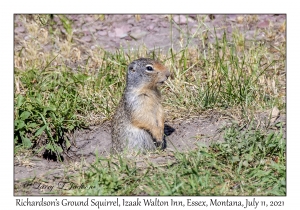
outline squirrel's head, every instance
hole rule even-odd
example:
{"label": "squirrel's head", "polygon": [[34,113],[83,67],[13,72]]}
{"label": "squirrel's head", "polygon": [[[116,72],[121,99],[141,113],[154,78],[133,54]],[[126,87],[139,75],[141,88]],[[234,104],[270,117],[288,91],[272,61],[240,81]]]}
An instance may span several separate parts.
{"label": "squirrel's head", "polygon": [[136,88],[141,87],[155,88],[161,85],[167,80],[170,75],[170,73],[168,69],[163,65],[157,61],[147,58],[140,58],[136,60],[135,60],[128,66],[127,79],[127,86]]}

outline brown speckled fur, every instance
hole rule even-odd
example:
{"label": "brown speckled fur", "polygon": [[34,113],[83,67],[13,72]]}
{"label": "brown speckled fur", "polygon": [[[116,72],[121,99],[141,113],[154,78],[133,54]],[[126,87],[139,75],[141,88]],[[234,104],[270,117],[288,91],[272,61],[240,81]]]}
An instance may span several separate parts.
{"label": "brown speckled fur", "polygon": [[[129,150],[148,151],[155,150],[157,146],[162,145],[164,132],[164,112],[161,103],[161,96],[158,88],[170,75],[169,70],[160,63],[151,59],[141,58],[140,59],[133,61],[128,68],[126,89],[125,87],[123,96],[116,111],[112,121],[112,146],[113,152],[119,152],[125,150]],[[149,71],[145,67],[149,65],[153,66],[153,70]]]}

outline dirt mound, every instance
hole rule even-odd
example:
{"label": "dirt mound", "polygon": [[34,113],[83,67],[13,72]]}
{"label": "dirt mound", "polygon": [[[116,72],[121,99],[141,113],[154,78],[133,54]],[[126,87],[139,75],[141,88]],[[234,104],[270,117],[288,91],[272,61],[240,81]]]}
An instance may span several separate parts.
{"label": "dirt mound", "polygon": [[[60,162],[52,161],[37,157],[32,157],[26,161],[15,158],[14,175],[15,173],[15,195],[37,195],[46,193],[54,193],[50,187],[59,188],[59,184],[69,178],[73,173],[77,173],[81,170],[87,169],[94,161],[97,155],[103,157],[110,155],[111,142],[110,127],[110,123],[108,122],[90,129],[75,131],[73,138],[74,144],[64,156],[64,162]],[[135,159],[138,167],[144,167],[149,161],[157,165],[162,165],[175,161],[173,154],[175,150],[183,152],[192,150],[200,146],[208,146],[211,142],[223,141],[223,128],[231,125],[233,120],[224,119],[222,115],[213,114],[212,117],[199,117],[186,120],[180,120],[176,122],[166,122],[165,129],[167,144],[167,148],[159,154],[154,153],[140,156]],[[272,120],[269,125],[269,129],[278,129],[278,125],[282,126],[285,137],[286,123],[285,125],[286,115],[279,115],[276,119]],[[258,116],[257,126],[266,126],[269,114],[263,113]]]}
{"label": "dirt mound", "polygon": [[[15,159],[15,185],[26,183],[26,180],[31,180],[36,176],[36,180],[45,181],[50,185],[50,183],[58,183],[66,178],[66,174],[71,174],[75,172],[76,165],[81,165],[83,169],[89,166],[95,160],[96,155],[104,157],[110,154],[111,142],[111,133],[110,123],[107,122],[103,124],[90,129],[78,131],[74,132],[74,146],[71,147],[67,154],[64,155],[64,162],[61,163],[36,157],[31,158],[26,162]],[[220,140],[219,130],[225,123],[225,121],[216,121],[214,122],[207,118],[195,118],[190,120],[172,123],[166,123],[165,129],[165,133],[167,136],[167,149],[160,155],[146,157],[156,164],[162,164],[173,158],[169,156],[169,152],[174,150],[183,151],[193,150],[198,145],[207,145],[212,141]],[[33,185],[32,188],[18,188],[17,194],[38,194],[50,191],[46,189],[35,189]],[[19,190],[30,190],[28,191],[21,191]]]}

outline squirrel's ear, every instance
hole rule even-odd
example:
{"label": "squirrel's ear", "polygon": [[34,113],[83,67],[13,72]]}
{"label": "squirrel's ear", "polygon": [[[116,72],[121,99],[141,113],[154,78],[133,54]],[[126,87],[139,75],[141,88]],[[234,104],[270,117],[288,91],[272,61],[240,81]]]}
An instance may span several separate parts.
{"label": "squirrel's ear", "polygon": [[129,71],[131,72],[135,72],[135,67],[134,69],[135,65],[131,64],[130,64],[128,68]]}

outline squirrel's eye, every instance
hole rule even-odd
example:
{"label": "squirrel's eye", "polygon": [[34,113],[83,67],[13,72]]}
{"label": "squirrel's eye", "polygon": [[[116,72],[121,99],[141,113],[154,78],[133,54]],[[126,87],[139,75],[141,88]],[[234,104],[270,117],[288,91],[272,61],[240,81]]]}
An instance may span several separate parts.
{"label": "squirrel's eye", "polygon": [[153,67],[151,66],[146,66],[146,69],[149,71],[153,71]]}

